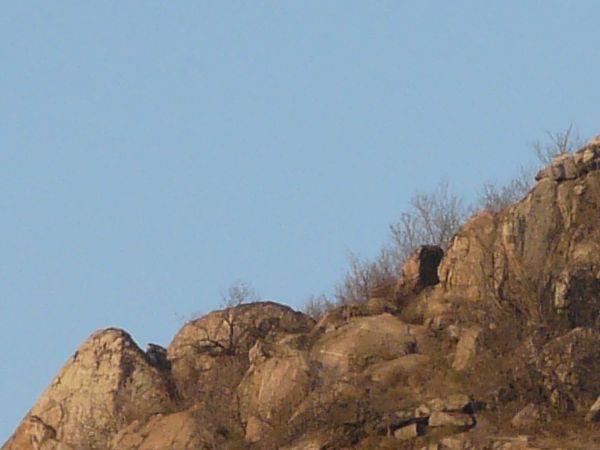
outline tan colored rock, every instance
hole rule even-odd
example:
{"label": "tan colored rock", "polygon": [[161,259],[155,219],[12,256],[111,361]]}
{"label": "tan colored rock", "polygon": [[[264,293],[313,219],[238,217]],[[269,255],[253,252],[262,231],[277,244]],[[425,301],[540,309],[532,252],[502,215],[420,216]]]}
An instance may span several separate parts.
{"label": "tan colored rock", "polygon": [[[492,316],[493,311],[511,309],[520,312],[520,321],[525,317],[533,321],[543,320],[555,328],[560,323],[564,328],[590,325],[597,320],[600,308],[591,308],[591,314],[569,315],[568,311],[552,310],[541,316],[540,311],[552,306],[554,285],[551,281],[537,287],[539,280],[554,280],[561,269],[575,266],[585,268],[590,274],[587,280],[579,280],[579,284],[594,285],[594,275],[600,268],[600,229],[586,225],[594,222],[600,209],[600,170],[591,170],[573,180],[566,180],[560,184],[542,179],[524,200],[498,213],[484,212],[476,215],[460,229],[441,263],[438,271],[441,285],[437,293],[439,298],[423,300],[424,305],[434,303],[443,304],[444,300],[454,306],[445,311],[456,321],[464,320],[457,311],[472,311],[474,307],[488,311],[487,316]],[[587,296],[596,306],[599,302],[598,295]],[[424,307],[425,319],[435,317]],[[577,185],[583,194],[577,194]],[[580,307],[571,302],[572,308]]]}
{"label": "tan colored rock", "polygon": [[[309,392],[314,378],[313,371],[305,354],[280,344],[272,346],[268,357],[260,358],[254,356],[252,364],[237,389],[238,395],[240,416],[246,424],[246,439],[250,442],[255,442],[261,439],[276,426],[286,422],[291,416],[297,406],[305,399]],[[252,348],[251,353],[256,355],[260,350]],[[257,343],[254,347],[263,347],[262,343]]]}
{"label": "tan colored rock", "polygon": [[56,430],[47,424],[43,422],[43,420],[37,416],[28,415],[21,423],[18,429],[11,439],[7,442],[3,448],[10,449],[56,450],[76,450],[72,447],[56,440]]}
{"label": "tan colored rock", "polygon": [[375,364],[367,368],[364,373],[372,379],[373,381],[382,385],[388,385],[401,377],[410,375],[412,373],[417,369],[427,364],[431,359],[426,355],[416,353],[403,356],[390,360],[383,361]]}
{"label": "tan colored rock", "polygon": [[[495,440],[492,444],[492,450],[543,450],[539,447],[532,445],[528,436],[522,435],[511,437],[505,437]],[[561,450],[559,447],[552,450]]]}
{"label": "tan colored rock", "polygon": [[285,446],[280,448],[279,450],[320,450],[326,447],[330,439],[327,433],[321,432],[323,433],[312,433],[307,436],[304,436],[295,442],[290,445]]}
{"label": "tan colored rock", "polygon": [[561,182],[567,180],[574,180],[582,174],[582,169],[575,155],[567,153],[566,154],[562,154],[555,157],[550,165],[539,172],[536,176],[536,180],[549,179],[556,182]]}
{"label": "tan colored rock", "polygon": [[460,434],[462,435],[457,435],[443,438],[439,441],[438,450],[479,450],[477,446],[464,434]]}
{"label": "tan colored rock", "polygon": [[399,319],[389,314],[384,314],[376,316],[359,317],[352,320],[343,326],[323,335],[315,344],[312,349],[312,358],[321,363],[325,370],[337,372],[338,374],[347,373],[351,370],[362,369],[377,362],[395,359],[410,354],[418,352],[419,342],[427,339],[428,331],[423,327],[406,324]]}
{"label": "tan colored rock", "polygon": [[472,399],[468,395],[462,394],[452,394],[448,396],[441,398],[435,398],[427,402],[427,406],[430,411],[460,412],[464,412],[472,403]]}
{"label": "tan colored rock", "polygon": [[109,449],[114,450],[156,450],[161,449],[196,450],[213,448],[219,441],[202,427],[207,425],[200,422],[194,416],[192,412],[185,411],[167,415],[160,414],[153,416],[148,421],[134,421],[120,431],[112,440]]}
{"label": "tan colored rock", "polygon": [[[186,324],[178,333],[168,348],[168,356],[172,364],[172,374],[179,390],[186,398],[193,399],[206,394],[206,387],[227,383],[230,393],[234,392],[248,365],[247,354],[258,340],[274,341],[287,334],[302,333],[310,331],[315,322],[309,317],[286,306],[271,302],[256,302],[216,311]],[[218,391],[224,390],[219,386]]]}
{"label": "tan colored rock", "polygon": [[469,428],[475,425],[475,420],[471,415],[462,413],[455,413],[439,411],[433,411],[429,417],[428,421],[428,425],[433,428],[438,427],[448,427]]}
{"label": "tan colored rock", "polygon": [[530,403],[522,409],[512,418],[511,423],[515,428],[524,428],[531,427],[537,425],[541,422],[543,416],[541,408],[539,406],[532,403]]}
{"label": "tan colored rock", "polygon": [[452,367],[458,371],[462,371],[468,368],[471,362],[477,354],[479,349],[479,342],[481,334],[481,328],[477,326],[475,326],[462,330],[461,336],[456,347],[456,353]]}
{"label": "tan colored rock", "polygon": [[172,408],[175,403],[175,392],[167,374],[149,364],[144,353],[137,346],[128,334],[119,329],[107,329],[95,333],[84,343],[64,367],[34,406],[27,417],[18,429],[15,437],[4,446],[2,450],[22,450],[35,449],[34,443],[54,439],[63,445],[79,449],[104,450],[117,429],[132,420],[146,418],[153,414]]}
{"label": "tan colored rock", "polygon": [[413,423],[399,428],[394,431],[394,438],[401,440],[406,440],[413,439],[419,436],[419,432],[417,423]]}
{"label": "tan colored rock", "polygon": [[416,418],[428,418],[431,414],[432,410],[426,405],[421,405],[415,409],[414,416]]}

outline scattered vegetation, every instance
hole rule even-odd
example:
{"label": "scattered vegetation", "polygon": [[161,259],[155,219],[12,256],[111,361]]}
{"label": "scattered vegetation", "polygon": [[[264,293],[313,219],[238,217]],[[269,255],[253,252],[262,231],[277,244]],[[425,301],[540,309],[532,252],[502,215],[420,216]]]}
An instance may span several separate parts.
{"label": "scattered vegetation", "polygon": [[[521,167],[516,176],[503,185],[488,182],[483,185],[475,201],[469,205],[460,197],[451,190],[448,182],[442,182],[432,191],[418,191],[411,197],[407,210],[401,213],[397,222],[390,225],[390,242],[385,245],[373,260],[362,258],[352,252],[349,256],[349,267],[341,281],[335,288],[332,297],[324,294],[311,297],[305,305],[304,312],[314,318],[319,318],[334,307],[365,302],[374,297],[389,296],[398,278],[403,264],[420,245],[437,245],[444,249],[448,248],[455,234],[467,218],[475,212],[485,210],[497,212],[518,201],[526,195],[533,186],[536,167]],[[584,142],[571,124],[566,130],[555,132],[547,132],[546,140],[534,142],[531,146],[538,165],[546,166],[557,156],[575,151],[583,146]]]}
{"label": "scattered vegetation", "polygon": [[213,329],[207,326],[199,327],[205,336],[198,344],[201,351],[206,351],[214,355],[225,355],[232,356],[238,353],[240,346],[240,341],[245,338],[248,333],[256,333],[258,328],[249,324],[242,324],[239,309],[233,308],[249,302],[258,301],[258,296],[254,290],[247,284],[243,282],[236,282],[229,287],[226,293],[222,294],[222,300],[221,305],[223,309],[217,312],[221,317],[217,327]]}

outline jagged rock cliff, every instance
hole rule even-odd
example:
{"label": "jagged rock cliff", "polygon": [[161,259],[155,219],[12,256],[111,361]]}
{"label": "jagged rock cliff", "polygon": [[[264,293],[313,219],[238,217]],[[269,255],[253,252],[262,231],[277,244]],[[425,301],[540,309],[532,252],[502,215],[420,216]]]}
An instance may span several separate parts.
{"label": "jagged rock cliff", "polygon": [[124,330],[108,329],[94,333],[71,358],[1,450],[78,450],[295,449],[378,448],[401,449],[517,449],[600,448],[600,431],[594,421],[600,420],[600,144],[596,141],[573,155],[562,156],[537,175],[537,185],[522,201],[499,212],[479,212],[461,228],[444,256],[438,248],[423,247],[408,261],[389,295],[361,305],[349,305],[331,311],[317,323],[287,307],[269,302],[242,305],[215,312],[185,325],[166,351],[154,346],[144,353]]}

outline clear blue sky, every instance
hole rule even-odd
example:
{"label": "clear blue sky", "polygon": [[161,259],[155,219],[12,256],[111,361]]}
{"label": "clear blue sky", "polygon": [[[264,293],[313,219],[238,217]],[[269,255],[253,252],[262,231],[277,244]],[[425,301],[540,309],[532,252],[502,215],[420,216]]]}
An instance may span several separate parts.
{"label": "clear blue sky", "polygon": [[345,269],[348,250],[372,256],[387,238],[389,224],[397,218],[415,189],[430,189],[442,178],[469,199],[485,180],[506,181],[520,165],[530,160],[529,143],[573,122],[585,138],[599,133],[600,3],[593,1],[412,2],[380,1],[242,2],[5,1],[0,14],[0,278],[1,341],[5,352],[0,370],[0,441],[4,440],[76,348],[94,330],[111,325],[127,329],[142,346],[149,341],[167,345],[182,324],[182,317],[218,307],[220,292],[237,279],[247,280],[265,297],[299,307],[310,294],[330,291]]}

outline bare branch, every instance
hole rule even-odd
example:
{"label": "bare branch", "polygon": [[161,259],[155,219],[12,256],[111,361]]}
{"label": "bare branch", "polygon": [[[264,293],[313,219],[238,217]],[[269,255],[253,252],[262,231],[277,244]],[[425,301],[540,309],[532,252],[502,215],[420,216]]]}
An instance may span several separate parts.
{"label": "bare branch", "polygon": [[547,132],[547,141],[543,142],[537,141],[532,146],[535,154],[539,161],[545,166],[551,163],[556,156],[567,153],[572,153],[583,146],[584,142],[579,135],[574,129],[573,124],[570,124],[569,127],[562,131],[554,132]]}
{"label": "bare branch", "polygon": [[452,238],[466,217],[466,211],[460,198],[450,192],[447,183],[441,182],[435,191],[428,193],[418,192],[412,198],[410,203],[411,209],[401,214],[398,222],[390,226],[393,242],[395,244],[398,260],[405,260],[421,245],[438,245],[445,249],[449,246]]}

